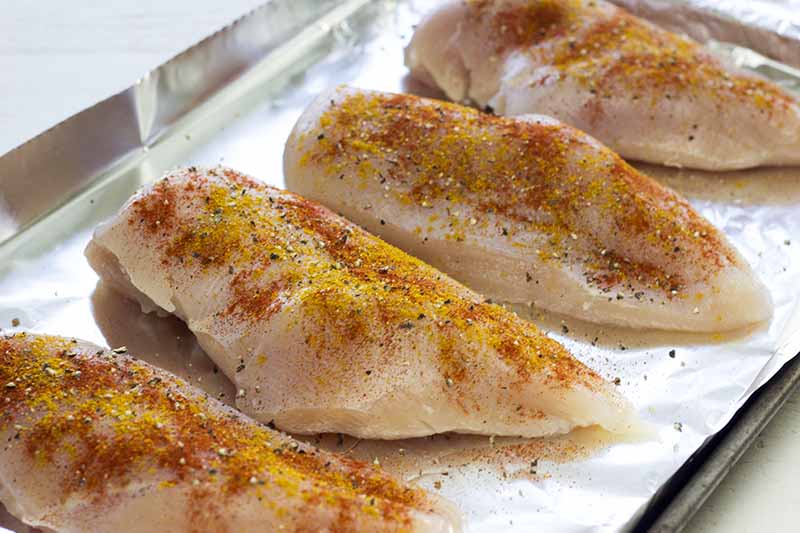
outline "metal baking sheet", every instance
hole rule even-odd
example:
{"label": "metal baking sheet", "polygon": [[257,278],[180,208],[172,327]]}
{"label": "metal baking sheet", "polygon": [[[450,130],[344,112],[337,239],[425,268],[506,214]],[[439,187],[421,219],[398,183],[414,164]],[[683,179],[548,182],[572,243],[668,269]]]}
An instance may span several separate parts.
{"label": "metal baking sheet", "polygon": [[[80,337],[104,344],[129,346],[131,351],[216,393],[230,390],[180,321],[147,315],[97,283],[81,254],[95,224],[110,216],[139,187],[179,164],[227,164],[275,185],[282,185],[281,160],[284,141],[299,112],[320,91],[339,83],[391,91],[422,92],[402,66],[402,50],[415,24],[432,3],[426,0],[273,0],[145,76],[137,85],[77,115],[0,158],[0,326],[8,328],[19,319],[19,328]],[[448,436],[392,443],[371,442],[320,436],[317,444],[367,459],[377,458],[388,469],[454,500],[463,509],[470,531],[515,530],[607,531],[657,525],[668,530],[685,524],[700,498],[723,474],[800,378],[793,363],[757,397],[754,393],[800,350],[800,222],[790,215],[800,196],[800,171],[769,169],[723,175],[647,167],[648,172],[687,195],[695,206],[728,234],[772,290],[777,312],[770,325],[725,335],[691,335],[602,328],[520,307],[515,310],[542,325],[608,378],[620,377],[622,391],[635,403],[643,417],[659,426],[659,440],[622,443],[590,428],[560,438],[529,440]],[[743,49],[719,44],[720,52],[793,88],[800,83],[798,73]],[[712,438],[749,402],[747,410],[709,455]],[[5,516],[0,525],[20,531],[25,527]],[[687,478],[698,479],[679,491]],[[671,501],[666,514],[657,513]]]}
{"label": "metal baking sheet", "polygon": [[654,533],[673,533],[682,531],[689,523],[691,519],[744,453],[753,443],[781,407],[800,386],[800,358],[794,358],[786,364],[772,380],[755,393],[729,424],[691,458],[672,478],[664,488],[661,495],[653,500],[636,526],[636,531],[650,531]]}

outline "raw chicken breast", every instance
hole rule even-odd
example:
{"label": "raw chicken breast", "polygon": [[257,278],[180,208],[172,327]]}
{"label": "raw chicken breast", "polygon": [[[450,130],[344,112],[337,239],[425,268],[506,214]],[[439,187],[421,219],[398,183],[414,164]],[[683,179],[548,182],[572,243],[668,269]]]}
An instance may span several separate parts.
{"label": "raw chicken breast", "polygon": [[472,109],[413,96],[340,88],[321,95],[300,118],[287,143],[283,162],[288,188],[326,205],[399,247],[419,257],[495,300],[534,305],[590,321],[637,327],[701,331],[728,330],[770,318],[772,306],[769,294],[725,237],[678,195],[630,167],[616,154],[587,135],[547,117],[503,118],[484,114]]}
{"label": "raw chicken breast", "polygon": [[176,377],[130,357],[83,342],[58,337],[20,334],[0,338],[0,438],[0,500],[14,516],[33,526],[63,532],[281,531],[395,531],[450,532],[461,530],[458,515],[450,504],[419,489],[403,486],[375,467],[313,448],[260,425],[198,391]]}
{"label": "raw chicken breast", "polygon": [[636,422],[630,407],[614,388],[529,323],[484,299],[432,268],[385,243],[314,202],[259,183],[231,169],[190,169],[175,171],[128,202],[117,217],[98,229],[86,253],[93,267],[118,290],[140,300],[146,308],[161,308],[184,319],[208,354],[238,388],[237,407],[260,421],[273,421],[279,428],[300,433],[339,432],[360,437],[394,439],[452,431],[496,435],[537,436],[566,432],[574,427],[598,424],[616,433],[630,431]]}
{"label": "raw chicken breast", "polygon": [[590,133],[625,157],[667,165],[714,170],[747,168],[759,165],[800,164],[800,108],[796,99],[769,81],[727,65],[692,40],[661,29],[601,0],[469,0],[447,2],[420,23],[406,52],[406,63],[415,78],[443,90],[455,102],[470,101],[508,117],[532,112],[552,116]]}

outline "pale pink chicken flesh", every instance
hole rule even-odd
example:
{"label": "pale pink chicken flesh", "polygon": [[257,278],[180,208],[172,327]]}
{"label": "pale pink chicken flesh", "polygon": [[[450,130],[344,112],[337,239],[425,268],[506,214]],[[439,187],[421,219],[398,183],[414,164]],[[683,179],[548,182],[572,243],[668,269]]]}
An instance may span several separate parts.
{"label": "pale pink chicken flesh", "polygon": [[567,432],[577,426],[600,425],[616,433],[640,430],[633,408],[609,384],[530,323],[473,292],[433,268],[387,244],[316,203],[260,183],[231,169],[189,169],[175,171],[134,197],[116,217],[98,229],[86,252],[92,266],[111,286],[142,303],[145,309],[167,311],[183,319],[211,358],[239,389],[235,405],[250,416],[289,431],[304,433],[337,432],[368,438],[403,438],[451,431],[495,435],[538,436]]}
{"label": "pale pink chicken flesh", "polygon": [[451,503],[414,487],[405,486],[373,466],[317,449],[257,423],[199,391],[174,376],[127,355],[73,339],[21,333],[0,338],[0,500],[10,513],[29,525],[49,531],[128,533],[210,531],[403,531],[447,533],[460,531],[460,517]]}
{"label": "pale pink chicken flesh", "polygon": [[769,320],[772,310],[770,294],[723,234],[693,209],[682,197],[626,164],[619,156],[586,134],[550,118],[532,115],[515,119],[491,116],[467,107],[415,97],[342,87],[320,94],[299,119],[284,149],[284,170],[288,188],[333,209],[404,250],[415,255],[495,300],[535,306],[589,321],[631,327],[697,331],[731,330]]}
{"label": "pale pink chicken flesh", "polygon": [[800,165],[800,107],[796,98],[770,81],[725,63],[693,40],[661,29],[602,0],[462,0],[446,2],[422,20],[406,50],[406,63],[414,77],[445,92],[452,101],[471,102],[505,116],[537,113],[552,116],[589,133],[625,157],[660,164],[712,170],[740,169],[762,165]]}

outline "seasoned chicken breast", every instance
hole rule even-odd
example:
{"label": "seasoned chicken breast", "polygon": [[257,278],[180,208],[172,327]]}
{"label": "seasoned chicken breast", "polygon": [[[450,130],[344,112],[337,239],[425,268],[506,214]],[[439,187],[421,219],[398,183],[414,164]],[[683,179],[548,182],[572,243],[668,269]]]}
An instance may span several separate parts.
{"label": "seasoned chicken breast", "polygon": [[469,286],[499,301],[525,303],[590,321],[636,327],[700,331],[729,330],[770,318],[772,308],[769,294],[725,237],[678,195],[630,167],[619,156],[584,133],[544,116],[529,116],[513,119],[490,116],[469,108],[421,98],[341,87],[317,97],[298,121],[286,145],[284,164],[288,188],[321,202],[397,246],[431,263]]}
{"label": "seasoned chicken breast", "polygon": [[72,339],[17,333],[0,339],[0,500],[14,516],[33,526],[61,532],[244,531],[402,531],[451,532],[460,530],[459,518],[450,504],[421,490],[402,485],[375,467],[313,448],[259,424],[203,394],[176,377],[123,354]]}
{"label": "seasoned chicken breast", "polygon": [[506,116],[534,113],[550,115],[589,133],[627,158],[668,165],[714,170],[747,168],[759,165],[800,165],[800,108],[796,99],[771,82],[723,63],[694,41],[659,28],[601,0],[451,0],[429,15],[418,27],[406,51],[406,63],[414,77],[444,91],[450,99],[460,102],[470,101]]}
{"label": "seasoned chicken breast", "polygon": [[318,204],[262,184],[231,169],[178,169],[133,198],[114,219],[98,229],[86,252],[91,264],[106,281],[149,308],[157,308],[181,316],[211,358],[238,387],[237,407],[260,421],[273,421],[279,428],[300,433],[339,432],[361,437],[393,439],[452,431],[496,435],[538,436],[570,431],[573,427],[597,424],[616,432],[632,431],[636,419],[628,403],[605,381],[528,322],[477,295],[441,273],[385,243]]}

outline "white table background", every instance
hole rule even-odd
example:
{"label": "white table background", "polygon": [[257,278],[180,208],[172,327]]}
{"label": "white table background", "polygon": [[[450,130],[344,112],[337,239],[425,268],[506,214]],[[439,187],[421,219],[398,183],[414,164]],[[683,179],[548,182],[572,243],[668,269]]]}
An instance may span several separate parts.
{"label": "white table background", "polygon": [[[259,4],[263,0],[71,0],[0,0],[0,155],[67,117],[129,86],[142,74]],[[707,502],[688,528],[687,532],[800,532],[800,423],[800,397],[799,393],[788,402]]]}

